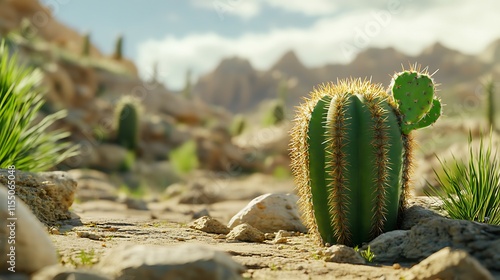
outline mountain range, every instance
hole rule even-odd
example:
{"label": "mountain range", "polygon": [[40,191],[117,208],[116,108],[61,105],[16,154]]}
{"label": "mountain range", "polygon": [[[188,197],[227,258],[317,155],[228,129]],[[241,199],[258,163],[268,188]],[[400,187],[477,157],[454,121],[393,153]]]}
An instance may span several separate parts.
{"label": "mountain range", "polygon": [[199,79],[194,88],[194,93],[207,103],[222,107],[234,113],[247,112],[254,110],[259,103],[276,98],[279,87],[283,81],[287,81],[288,91],[286,103],[290,106],[297,105],[303,96],[306,96],[317,84],[353,77],[367,78],[376,83],[380,83],[387,86],[393,73],[402,69],[402,65],[408,68],[409,64],[417,63],[428,68],[430,73],[437,71],[433,77],[440,84],[439,95],[446,104],[453,104],[462,102],[471,98],[478,98],[478,89],[490,75],[496,80],[500,79],[500,38],[487,46],[485,50],[476,55],[465,54],[436,43],[428,47],[416,56],[407,55],[393,48],[369,48],[363,51],[349,64],[327,64],[321,67],[309,68],[304,65],[294,51],[288,51],[269,69],[265,71],[259,71],[253,68],[249,61],[240,57],[234,57],[223,59],[216,68]]}

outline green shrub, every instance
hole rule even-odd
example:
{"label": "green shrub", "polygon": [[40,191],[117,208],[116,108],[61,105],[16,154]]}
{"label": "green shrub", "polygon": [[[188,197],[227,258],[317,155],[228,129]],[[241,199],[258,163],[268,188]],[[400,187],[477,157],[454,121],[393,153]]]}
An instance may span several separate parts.
{"label": "green shrub", "polygon": [[443,206],[452,219],[462,219],[497,225],[500,225],[500,163],[498,159],[498,149],[492,150],[492,140],[490,135],[489,145],[486,148],[482,135],[480,140],[479,147],[475,150],[472,144],[472,137],[470,134],[468,144],[469,160],[458,159],[454,156],[451,164],[438,158],[441,165],[441,172],[434,170],[436,175],[439,188],[429,184],[429,188],[428,195],[434,195],[440,198],[443,202]]}
{"label": "green shrub", "polygon": [[55,121],[65,117],[66,111],[61,111],[47,116],[40,121],[36,121],[37,114],[44,102],[43,97],[44,93],[39,86],[42,77],[40,72],[31,68],[18,65],[17,54],[10,57],[8,49],[3,41],[0,45],[0,125],[1,129],[0,134],[0,168],[6,168],[12,165],[17,169],[33,171],[43,171],[53,167],[64,160],[77,154],[77,147],[67,142],[61,143],[57,141],[69,137],[69,133],[60,130],[54,131],[47,130]]}
{"label": "green shrub", "polygon": [[180,174],[184,174],[188,173],[197,168],[199,164],[196,151],[196,143],[193,139],[184,143],[179,147],[177,149],[173,150],[169,153],[169,158],[172,165],[175,170]]}

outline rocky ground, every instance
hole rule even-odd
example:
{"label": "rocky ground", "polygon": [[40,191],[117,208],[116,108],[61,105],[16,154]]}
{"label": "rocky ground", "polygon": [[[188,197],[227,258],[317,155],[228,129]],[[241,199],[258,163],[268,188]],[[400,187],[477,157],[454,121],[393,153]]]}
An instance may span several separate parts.
{"label": "rocky ground", "polygon": [[[500,228],[464,221],[449,220],[439,215],[439,204],[428,198],[420,197],[413,200],[402,230],[386,233],[369,244],[375,255],[373,262],[368,262],[350,248],[335,246],[328,248],[318,246],[305,231],[297,217],[293,193],[293,183],[289,180],[277,180],[269,176],[253,175],[245,178],[217,181],[224,189],[217,191],[216,202],[192,204],[200,198],[207,197],[199,187],[191,187],[174,196],[171,189],[171,199],[142,199],[125,198],[89,200],[76,203],[71,206],[71,219],[54,222],[44,229],[19,224],[18,238],[26,238],[28,249],[18,251],[17,267],[31,269],[33,279],[231,279],[241,277],[248,279],[500,279]],[[34,213],[40,213],[28,201],[41,193],[47,194],[46,187],[55,188],[44,179],[50,178],[67,191],[74,182],[66,175],[55,173],[32,178],[23,186],[29,192],[37,182],[46,182],[34,195],[25,197]],[[0,274],[0,279],[31,279],[25,274]],[[66,206],[64,197],[59,197],[50,207]],[[51,260],[50,246],[54,246],[58,256]],[[48,245],[44,247],[42,237],[48,232]],[[22,237],[20,231],[29,231],[26,236]],[[196,271],[195,275],[179,274],[184,273]],[[55,267],[43,262],[58,263]],[[0,238],[7,233],[0,231]],[[270,192],[276,194],[258,196]]]}

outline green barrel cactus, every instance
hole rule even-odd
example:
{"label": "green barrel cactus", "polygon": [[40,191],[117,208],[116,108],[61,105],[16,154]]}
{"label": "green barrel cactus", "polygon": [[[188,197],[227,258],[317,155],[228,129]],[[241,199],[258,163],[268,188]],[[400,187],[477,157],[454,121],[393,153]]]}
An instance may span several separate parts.
{"label": "green barrel cactus", "polygon": [[126,96],[121,99],[118,103],[115,113],[116,135],[117,143],[127,149],[132,151],[136,151],[138,147],[139,137],[139,131],[140,111],[141,111],[139,102],[131,97]]}
{"label": "green barrel cactus", "polygon": [[318,86],[298,109],[291,133],[291,166],[300,198],[299,202],[306,225],[319,242],[332,244],[359,245],[372,239],[383,232],[396,229],[409,193],[409,186],[412,163],[412,151],[413,141],[410,131],[433,124],[441,114],[441,102],[434,96],[435,86],[431,77],[425,69],[421,72],[415,65],[409,70],[396,73],[387,92],[380,85],[357,79],[344,80]]}

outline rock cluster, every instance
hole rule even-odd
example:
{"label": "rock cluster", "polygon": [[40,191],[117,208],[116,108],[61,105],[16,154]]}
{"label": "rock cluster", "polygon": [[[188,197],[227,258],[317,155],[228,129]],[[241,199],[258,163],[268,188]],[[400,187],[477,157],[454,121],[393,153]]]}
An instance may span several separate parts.
{"label": "rock cluster", "polygon": [[[45,224],[52,224],[58,221],[72,218],[69,209],[73,202],[77,185],[76,181],[65,172],[50,172],[32,173],[15,170],[15,179],[16,195],[27,204],[39,220]],[[0,183],[7,185],[9,173],[7,169],[0,169]]]}

